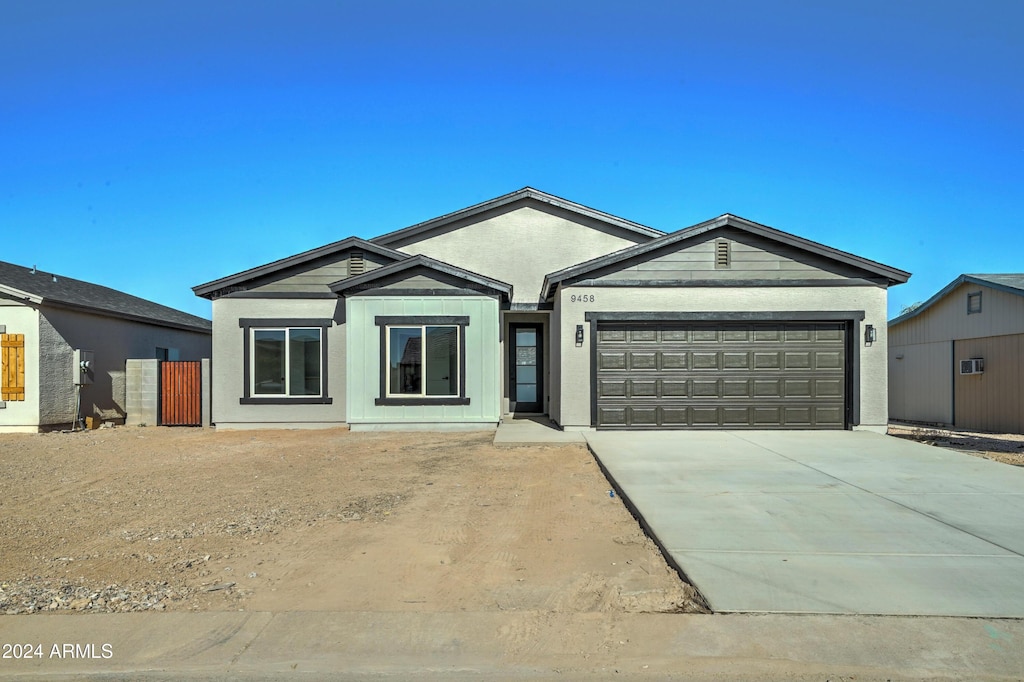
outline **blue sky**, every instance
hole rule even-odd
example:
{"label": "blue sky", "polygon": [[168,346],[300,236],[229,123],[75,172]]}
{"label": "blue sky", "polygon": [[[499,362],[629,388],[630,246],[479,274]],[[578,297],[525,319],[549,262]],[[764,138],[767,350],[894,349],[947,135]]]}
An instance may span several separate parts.
{"label": "blue sky", "polygon": [[962,272],[1023,272],[1024,241],[1024,1],[819,1],[613,2],[340,2],[36,0],[3,3],[0,21],[0,259],[98,283],[208,317],[210,302],[194,297],[189,287],[352,235],[371,237],[529,186],[669,232],[728,212],[915,273],[909,283],[890,289],[890,317],[906,304],[926,299]]}

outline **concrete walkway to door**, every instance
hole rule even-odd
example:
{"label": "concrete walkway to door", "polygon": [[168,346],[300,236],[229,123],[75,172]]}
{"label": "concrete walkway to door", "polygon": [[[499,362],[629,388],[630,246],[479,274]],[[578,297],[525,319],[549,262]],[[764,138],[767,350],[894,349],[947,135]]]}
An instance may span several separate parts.
{"label": "concrete walkway to door", "polygon": [[589,445],[617,487],[673,561],[700,590],[715,611],[1024,617],[1024,469],[873,433],[837,431],[629,432],[586,432]]}

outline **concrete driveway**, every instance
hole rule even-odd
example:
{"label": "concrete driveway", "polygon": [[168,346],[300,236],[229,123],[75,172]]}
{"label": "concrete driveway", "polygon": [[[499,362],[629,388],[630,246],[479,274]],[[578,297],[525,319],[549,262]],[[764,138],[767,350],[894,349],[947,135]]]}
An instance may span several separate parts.
{"label": "concrete driveway", "polygon": [[750,431],[738,432],[597,432],[586,432],[587,442],[620,491],[670,557],[719,612],[777,612],[1024,617],[1024,469],[869,432]]}

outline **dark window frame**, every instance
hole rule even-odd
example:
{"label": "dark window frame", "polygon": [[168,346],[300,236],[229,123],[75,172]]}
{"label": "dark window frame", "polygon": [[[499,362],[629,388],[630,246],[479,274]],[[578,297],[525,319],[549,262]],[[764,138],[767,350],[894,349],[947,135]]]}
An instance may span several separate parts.
{"label": "dark window frame", "polygon": [[[431,406],[470,405],[470,400],[466,395],[466,328],[470,323],[469,316],[375,316],[374,323],[380,330],[380,376],[379,393],[373,404],[377,406]],[[388,359],[387,354],[387,331],[389,327],[411,327],[428,326],[458,326],[459,344],[459,393],[457,397],[448,396],[444,397],[417,396],[407,397],[388,397],[387,388]]]}
{"label": "dark window frame", "polygon": [[[332,404],[334,400],[330,397],[328,382],[328,331],[333,324],[333,320],[328,318],[239,318],[239,326],[243,331],[243,397],[238,401],[242,405],[275,405]],[[252,351],[251,347],[252,331],[256,329],[281,329],[284,328],[319,328],[321,332],[321,396],[253,396],[251,390],[251,377]]]}

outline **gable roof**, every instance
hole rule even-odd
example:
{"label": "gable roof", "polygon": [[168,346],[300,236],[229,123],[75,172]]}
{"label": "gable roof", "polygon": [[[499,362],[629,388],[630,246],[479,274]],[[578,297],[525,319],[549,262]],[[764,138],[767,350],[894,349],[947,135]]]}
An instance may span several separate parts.
{"label": "gable roof", "polygon": [[340,280],[329,285],[330,289],[335,293],[341,295],[348,290],[364,288],[375,281],[416,268],[423,268],[480,286],[500,294],[510,299],[512,295],[512,285],[421,255],[415,255],[365,273]]}
{"label": "gable roof", "polygon": [[919,314],[936,303],[962,284],[971,283],[992,288],[1012,294],[1024,296],[1024,274],[1018,273],[1010,273],[1008,274],[962,274],[941,290],[915,309],[893,319],[888,322],[889,327],[901,323]]}
{"label": "gable roof", "polygon": [[806,239],[730,214],[725,214],[711,220],[667,234],[647,242],[626,248],[547,275],[542,288],[542,297],[546,299],[553,294],[558,285],[569,280],[574,280],[599,269],[659,250],[667,246],[681,244],[717,229],[729,227],[809,252],[835,261],[859,268],[887,280],[890,285],[907,282],[910,273]]}
{"label": "gable roof", "polygon": [[381,245],[389,245],[416,237],[423,237],[427,234],[457,221],[475,216],[490,210],[524,200],[532,200],[563,209],[576,214],[600,221],[648,239],[661,236],[663,232],[556,196],[530,187],[525,187],[519,190],[477,204],[463,209],[376,237],[372,241]]}
{"label": "gable roof", "polygon": [[319,259],[328,257],[351,249],[369,252],[393,260],[408,259],[408,255],[357,237],[348,238],[238,273],[193,287],[193,292],[198,296],[212,299],[217,292],[224,288],[239,286],[256,279]]}
{"label": "gable roof", "polygon": [[211,333],[211,322],[203,318],[110,288],[59,275],[0,261],[0,295],[10,299],[26,301],[38,305],[51,305],[164,326],[206,333]]}

